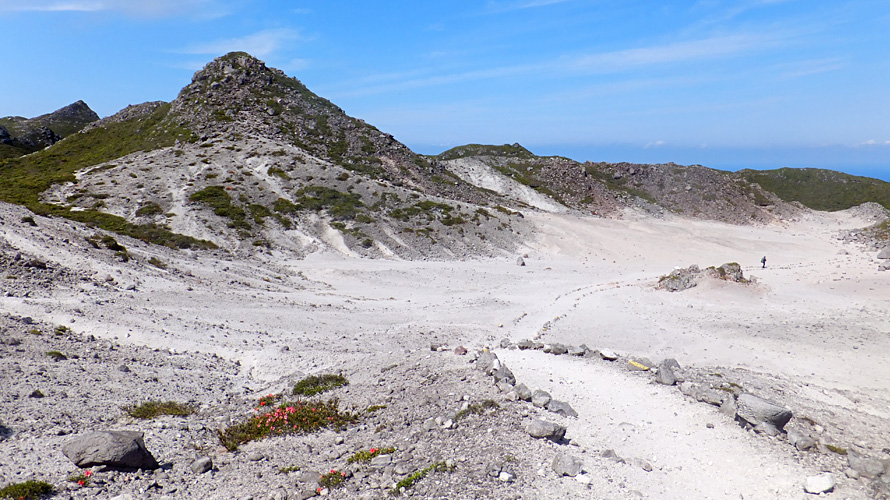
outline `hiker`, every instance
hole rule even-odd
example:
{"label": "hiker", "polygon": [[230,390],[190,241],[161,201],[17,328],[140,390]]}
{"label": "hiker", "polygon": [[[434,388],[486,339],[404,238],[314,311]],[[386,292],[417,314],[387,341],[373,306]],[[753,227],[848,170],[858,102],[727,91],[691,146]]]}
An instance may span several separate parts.
{"label": "hiker", "polygon": [[766,258],[764,255],[761,260],[762,265],[762,269],[763,267],[765,270],[766,262]]}

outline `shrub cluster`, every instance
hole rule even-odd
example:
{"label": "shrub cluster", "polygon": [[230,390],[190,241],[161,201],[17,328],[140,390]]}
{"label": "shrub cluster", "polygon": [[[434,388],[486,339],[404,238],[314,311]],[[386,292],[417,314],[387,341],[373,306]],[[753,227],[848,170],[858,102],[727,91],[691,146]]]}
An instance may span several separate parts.
{"label": "shrub cluster", "polygon": [[160,415],[187,416],[194,413],[194,408],[189,405],[172,401],[160,402],[162,401],[148,401],[139,405],[134,405],[123,408],[131,417],[142,419],[152,419]]}
{"label": "shrub cluster", "polygon": [[295,384],[293,391],[293,395],[310,397],[342,386],[348,385],[347,379],[341,375],[326,374],[319,376],[310,376],[301,380]]}
{"label": "shrub cluster", "polygon": [[329,427],[339,430],[357,420],[357,416],[347,411],[342,413],[338,408],[338,400],[330,400],[326,402],[309,402],[301,401],[285,403],[270,411],[255,416],[243,422],[218,431],[218,436],[222,445],[230,451],[237,449],[239,445],[271,435],[282,435],[312,432]]}

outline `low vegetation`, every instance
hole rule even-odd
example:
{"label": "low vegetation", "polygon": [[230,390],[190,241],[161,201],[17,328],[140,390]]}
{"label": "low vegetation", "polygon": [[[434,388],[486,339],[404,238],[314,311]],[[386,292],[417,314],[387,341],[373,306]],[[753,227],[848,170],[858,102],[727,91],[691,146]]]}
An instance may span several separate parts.
{"label": "low vegetation", "polygon": [[467,408],[462,410],[457,413],[454,420],[457,421],[470,415],[480,415],[484,414],[488,411],[498,409],[499,407],[498,403],[493,400],[489,399],[481,402],[481,403],[469,405]]}
{"label": "low vegetation", "polygon": [[356,421],[358,416],[350,412],[338,410],[338,400],[330,400],[326,402],[302,401],[283,403],[240,423],[218,431],[218,437],[222,445],[230,451],[236,450],[240,445],[270,436],[316,432],[327,427],[339,430]]}
{"label": "low vegetation", "polygon": [[417,471],[401,480],[390,490],[390,494],[394,496],[402,495],[403,490],[409,489],[422,479],[432,472],[451,472],[454,470],[454,466],[449,466],[444,462],[437,462]]}
{"label": "low vegetation", "polygon": [[318,376],[310,376],[301,380],[295,384],[292,395],[309,397],[329,391],[342,386],[348,385],[348,380],[340,374],[325,374]]}
{"label": "low vegetation", "polygon": [[180,403],[173,401],[148,401],[142,404],[125,407],[124,411],[133,418],[144,419],[152,419],[162,415],[181,416],[187,416],[194,413],[194,409],[191,405]]}
{"label": "low vegetation", "polygon": [[45,498],[54,493],[54,489],[52,485],[43,481],[30,480],[24,482],[11,484],[0,489],[0,498],[6,498],[18,500],[33,500]]}
{"label": "low vegetation", "polygon": [[875,179],[851,175],[835,171],[810,168],[801,169],[793,168],[782,168],[782,169],[762,171],[750,170],[742,170],[738,174],[748,181],[759,184],[762,188],[775,194],[784,201],[797,201],[811,209],[829,211],[843,210],[870,201],[878,203],[886,208],[890,208],[890,183]]}
{"label": "low vegetation", "polygon": [[371,448],[367,451],[363,450],[355,453],[347,459],[347,463],[366,462],[370,462],[375,457],[379,455],[392,454],[397,450],[393,447],[386,448]]}

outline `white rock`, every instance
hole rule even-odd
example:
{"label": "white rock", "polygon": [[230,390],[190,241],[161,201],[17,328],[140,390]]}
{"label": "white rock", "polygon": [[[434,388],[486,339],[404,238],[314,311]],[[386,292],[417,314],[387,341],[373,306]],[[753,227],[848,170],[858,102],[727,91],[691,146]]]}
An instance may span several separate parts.
{"label": "white rock", "polygon": [[832,491],[834,488],[836,483],[832,473],[825,473],[814,476],[807,477],[804,488],[807,493],[814,494],[818,494]]}

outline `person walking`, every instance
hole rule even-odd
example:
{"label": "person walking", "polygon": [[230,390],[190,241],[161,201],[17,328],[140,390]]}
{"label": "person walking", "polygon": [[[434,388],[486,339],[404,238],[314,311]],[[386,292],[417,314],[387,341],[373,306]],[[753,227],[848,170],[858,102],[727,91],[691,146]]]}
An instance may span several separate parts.
{"label": "person walking", "polygon": [[762,269],[763,267],[765,270],[766,262],[766,258],[764,255],[761,260],[762,265]]}

